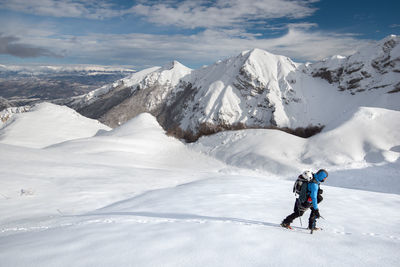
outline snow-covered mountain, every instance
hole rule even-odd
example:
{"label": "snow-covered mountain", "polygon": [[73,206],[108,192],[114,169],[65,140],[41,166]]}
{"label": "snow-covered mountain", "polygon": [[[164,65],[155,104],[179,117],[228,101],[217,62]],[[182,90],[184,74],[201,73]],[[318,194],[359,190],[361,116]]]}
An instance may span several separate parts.
{"label": "snow-covered mountain", "polygon": [[293,100],[293,92],[287,77],[292,72],[296,70],[296,64],[286,57],[274,55],[258,49],[246,51],[235,57],[220,61],[210,66],[197,70],[192,70],[175,61],[171,64],[162,68],[151,68],[134,74],[130,77],[99,89],[84,96],[74,98],[69,104],[83,114],[90,117],[95,118],[113,127],[120,124],[142,112],[149,112],[156,116],[166,130],[178,136],[188,139],[195,139],[203,133],[211,133],[226,129],[250,127],[266,127],[271,125],[284,124],[281,114],[283,109],[282,98],[288,101]]}
{"label": "snow-covered mountain", "polygon": [[114,127],[143,112],[150,112],[170,134],[192,141],[203,135],[230,129],[257,128],[282,128],[302,136],[309,136],[318,131],[325,125],[348,111],[353,111],[361,106],[379,107],[399,110],[400,62],[400,37],[392,35],[377,43],[369,46],[349,57],[336,56],[313,64],[298,64],[286,57],[277,55],[258,49],[243,52],[236,56],[197,70],[192,70],[175,61],[167,66],[147,69],[82,96],[76,97],[64,103],[72,107],[85,116],[98,119],[107,125]]}
{"label": "snow-covered mountain", "polygon": [[143,70],[136,73],[127,78],[118,81],[110,85],[104,86],[83,96],[73,98],[67,105],[71,106],[83,115],[97,119],[113,127],[117,126],[143,112],[147,112],[158,115],[169,94],[175,89],[181,78],[189,74],[192,70],[184,66],[175,60],[174,62],[163,67],[155,67]]}
{"label": "snow-covered mountain", "polygon": [[287,126],[286,123],[282,99],[289,101],[296,101],[288,75],[296,70],[296,64],[286,57],[274,55],[260,49],[253,49],[242,53],[235,57],[218,62],[208,67],[194,71],[180,83],[176,94],[169,99],[164,109],[167,114],[168,121],[160,120],[164,126],[178,136],[182,135],[187,139],[197,139],[198,136],[228,129],[239,129],[249,127]]}

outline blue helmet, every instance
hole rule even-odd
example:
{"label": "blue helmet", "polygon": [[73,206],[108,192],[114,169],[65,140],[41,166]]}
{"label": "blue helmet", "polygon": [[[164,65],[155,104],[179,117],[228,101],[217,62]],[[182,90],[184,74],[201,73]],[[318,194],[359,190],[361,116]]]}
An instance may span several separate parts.
{"label": "blue helmet", "polygon": [[324,182],[328,176],[328,172],[324,169],[321,169],[317,171],[318,172],[314,174],[314,178],[319,182]]}

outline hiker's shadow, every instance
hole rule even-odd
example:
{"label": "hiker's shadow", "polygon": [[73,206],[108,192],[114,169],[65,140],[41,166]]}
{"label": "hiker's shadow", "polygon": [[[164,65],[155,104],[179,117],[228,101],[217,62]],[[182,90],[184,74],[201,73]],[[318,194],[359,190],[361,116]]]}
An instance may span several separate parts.
{"label": "hiker's shadow", "polygon": [[252,220],[236,218],[226,217],[219,217],[200,215],[193,214],[171,213],[161,213],[141,211],[139,212],[102,212],[90,213],[79,215],[79,217],[94,216],[131,216],[153,218],[157,218],[177,220],[185,220],[189,221],[193,220],[197,220],[205,222],[210,221],[214,221],[228,223],[233,223],[249,225],[256,225],[274,227],[280,227],[280,224]]}

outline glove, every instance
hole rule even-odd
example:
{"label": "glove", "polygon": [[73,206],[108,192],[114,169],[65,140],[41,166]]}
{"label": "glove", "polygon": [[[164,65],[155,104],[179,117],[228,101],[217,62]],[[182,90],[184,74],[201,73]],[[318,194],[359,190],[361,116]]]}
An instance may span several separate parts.
{"label": "glove", "polygon": [[318,193],[319,195],[323,194],[323,190],[322,189],[318,189]]}
{"label": "glove", "polygon": [[317,219],[321,217],[319,211],[320,210],[316,210],[314,212],[316,220]]}

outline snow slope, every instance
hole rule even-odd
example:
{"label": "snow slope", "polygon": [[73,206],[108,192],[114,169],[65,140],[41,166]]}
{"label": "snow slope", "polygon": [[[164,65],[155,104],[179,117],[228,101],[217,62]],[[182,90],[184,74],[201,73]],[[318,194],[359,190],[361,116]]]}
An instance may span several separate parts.
{"label": "snow slope", "polygon": [[175,86],[179,81],[184,76],[191,72],[191,69],[183,65],[177,61],[174,61],[162,67],[157,66],[149,68],[143,70],[133,74],[110,85],[107,85],[100,88],[82,96],[76,97],[77,100],[83,100],[84,104],[92,103],[98,98],[102,96],[119,87],[132,87],[132,91],[136,90],[138,85],[140,87],[151,86],[156,83],[161,84],[167,84],[171,86]]}
{"label": "snow slope", "polygon": [[32,108],[26,108],[26,112],[15,112],[13,108],[3,111],[2,117],[4,121],[0,126],[0,143],[6,144],[17,145],[35,148],[41,148],[53,144],[73,139],[87,137],[95,135],[100,130],[107,130],[111,129],[95,120],[84,117],[68,107],[55,105],[50,103],[35,104]]}
{"label": "snow slope", "polygon": [[[0,161],[2,165],[2,195],[13,200],[1,203],[0,210],[5,207],[1,205],[12,205],[11,209],[2,210],[1,222],[38,216],[58,214],[58,209],[65,211],[87,211],[93,208],[98,208],[110,202],[148,190],[168,186],[180,184],[201,178],[206,170],[224,171],[225,164],[194,152],[185,147],[181,142],[174,138],[166,136],[163,129],[159,126],[154,117],[148,114],[142,114],[120,127],[111,131],[101,130],[96,136],[71,140],[52,145],[42,149],[34,149],[30,147],[39,147],[50,140],[57,141],[57,139],[49,139],[45,134],[36,136],[37,145],[25,142],[20,142],[19,146],[1,144]],[[190,168],[193,173],[181,173],[184,168]],[[41,115],[41,110],[33,110],[32,115]],[[37,128],[38,132],[47,132],[46,128]],[[34,202],[29,197],[23,202],[25,196],[33,195]]]}
{"label": "snow slope", "polygon": [[[232,166],[238,166],[254,170],[267,171],[280,175],[295,175],[305,169],[317,169],[323,167],[330,169],[352,169],[365,168],[371,165],[379,165],[393,163],[400,159],[400,112],[386,109],[362,107],[351,116],[345,117],[331,123],[319,134],[307,139],[294,136],[281,131],[273,130],[250,130],[228,131],[209,136],[203,137],[195,143],[190,145],[193,149],[221,160]],[[359,179],[345,182],[346,186],[380,191],[381,186],[386,187],[386,182],[391,184],[387,192],[400,193],[399,172],[395,171],[387,174],[375,182],[374,178],[368,177],[368,181],[360,183]],[[380,184],[383,178],[385,185]]]}
{"label": "snow slope", "polygon": [[[221,133],[215,136],[203,138],[190,147],[167,135],[153,116],[144,113],[112,131],[101,131],[95,136],[71,140],[40,149],[0,143],[0,213],[0,266],[232,266],[397,266],[399,261],[400,233],[399,229],[400,177],[398,111],[362,107],[353,116],[345,117],[308,141],[294,136],[282,136],[283,132],[270,130],[247,130]],[[315,170],[328,165],[329,177],[324,185],[324,201],[320,204],[321,214],[326,219],[317,221],[323,230],[312,235],[300,226],[300,220],[294,221],[295,231],[280,228],[279,224],[292,210],[294,199],[292,192],[294,173],[305,167]],[[312,149],[321,145],[325,149],[319,158]],[[345,147],[329,143],[344,138]],[[202,154],[195,151],[202,146],[211,148]],[[347,157],[352,157],[356,164],[348,164]],[[301,221],[305,227],[308,211]],[[377,184],[378,177],[380,188],[376,189],[370,182]],[[348,179],[359,181],[358,187]],[[46,124],[37,130],[46,131]],[[297,169],[290,169],[288,161]],[[245,168],[259,168],[256,172]],[[226,161],[230,166],[212,157]],[[303,247],[312,248],[305,253]],[[30,115],[41,112],[35,109]],[[309,151],[307,157],[303,156],[304,151]]]}
{"label": "snow slope", "polygon": [[77,107],[90,104],[97,100],[100,97],[114,90],[117,91],[122,86],[131,86],[140,81],[150,73],[159,70],[160,67],[152,67],[138,72],[133,74],[126,78],[117,81],[111,84],[103,86],[84,95],[72,98],[72,103],[76,103]]}
{"label": "snow slope", "polygon": [[147,167],[168,168],[170,169],[183,167],[187,165],[192,165],[197,159],[201,159],[197,165],[191,167],[200,170],[210,168],[222,168],[224,164],[189,150],[184,144],[175,138],[167,136],[164,131],[153,116],[147,113],[142,113],[121,126],[109,131],[100,131],[95,137],[84,138],[68,141],[50,146],[46,149],[52,151],[57,151],[61,150],[69,153],[80,154],[89,154],[98,156],[113,157],[111,156],[121,157],[121,153],[129,161],[131,166]]}

